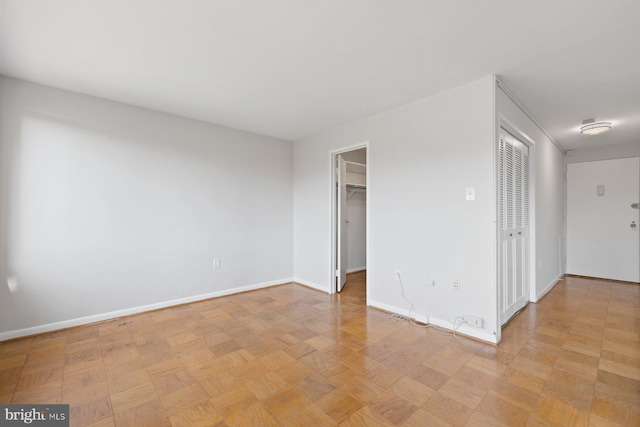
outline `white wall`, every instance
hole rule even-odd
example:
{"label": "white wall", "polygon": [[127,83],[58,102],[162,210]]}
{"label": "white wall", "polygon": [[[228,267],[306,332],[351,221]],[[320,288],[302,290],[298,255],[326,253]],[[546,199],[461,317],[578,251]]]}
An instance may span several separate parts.
{"label": "white wall", "polygon": [[347,248],[348,253],[347,260],[347,272],[360,271],[366,269],[366,192],[355,192],[347,202],[347,215],[349,222],[347,225]]}
{"label": "white wall", "polygon": [[[494,83],[492,76],[419,101],[358,121],[294,144],[294,273],[297,280],[328,290],[331,278],[331,199],[330,150],[369,141],[368,187],[369,215],[368,303],[391,311],[408,312],[409,305],[402,297],[394,272],[401,269],[407,296],[414,302],[419,317],[428,315],[431,322],[445,324],[456,316],[468,314],[484,317],[487,331],[470,330],[465,332],[490,341],[495,339],[496,312],[495,281],[495,212],[493,103]],[[476,201],[465,202],[465,187],[476,188]],[[453,278],[461,280],[461,292],[452,291]],[[437,287],[427,287],[427,278],[437,279]]]}
{"label": "white wall", "polygon": [[508,122],[527,138],[534,143],[530,150],[531,157],[534,163],[532,170],[534,175],[535,207],[532,220],[535,231],[531,236],[535,245],[535,259],[532,266],[535,270],[535,280],[531,300],[535,301],[551,289],[564,274],[564,241],[565,231],[564,226],[566,183],[564,173],[564,154],[555,145],[518,107],[501,89],[496,88],[496,118],[498,123],[501,118]]}
{"label": "white wall", "polygon": [[[349,223],[347,227],[347,248],[348,253],[347,260],[347,272],[361,271],[366,269],[366,191],[361,192],[355,192],[347,202],[347,208]],[[343,159],[350,162],[365,164],[367,163],[367,158],[366,148],[363,148],[342,153]],[[347,182],[366,185],[366,174],[347,171]]]}
{"label": "white wall", "polygon": [[[572,150],[567,153],[565,160],[567,164],[572,163],[577,163],[601,160],[607,160],[634,157],[640,157],[640,140],[636,143],[610,145],[599,147],[591,147]],[[589,136],[585,136],[585,138],[589,138]]]}
{"label": "white wall", "polygon": [[[8,78],[2,78],[2,149],[0,210],[2,240],[7,243],[5,276],[17,278],[18,290],[12,294],[4,283],[0,286],[0,339],[182,301],[205,295],[215,295],[287,281],[292,278],[292,143]],[[221,257],[221,269],[213,269],[212,258]]]}

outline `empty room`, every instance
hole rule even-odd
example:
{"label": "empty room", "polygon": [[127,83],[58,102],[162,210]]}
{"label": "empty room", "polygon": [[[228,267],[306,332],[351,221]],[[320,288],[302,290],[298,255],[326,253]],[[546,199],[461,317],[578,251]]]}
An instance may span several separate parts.
{"label": "empty room", "polygon": [[388,1],[0,0],[0,425],[121,426],[636,426],[640,424],[640,35],[640,2],[463,0]]}

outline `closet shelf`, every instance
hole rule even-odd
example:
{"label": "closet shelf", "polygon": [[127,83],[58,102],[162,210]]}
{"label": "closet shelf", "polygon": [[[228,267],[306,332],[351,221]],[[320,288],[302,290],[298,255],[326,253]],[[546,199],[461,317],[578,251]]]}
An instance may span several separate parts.
{"label": "closet shelf", "polygon": [[365,164],[358,163],[346,161],[346,178],[347,196],[347,200],[351,199],[352,196],[356,193],[366,193],[366,174],[367,168]]}
{"label": "closet shelf", "polygon": [[355,193],[366,193],[366,185],[354,184],[347,184],[347,200],[350,200]]}
{"label": "closet shelf", "polygon": [[346,166],[347,172],[352,172],[357,173],[366,174],[366,168],[367,170],[366,164],[357,163],[353,162],[346,161]]}

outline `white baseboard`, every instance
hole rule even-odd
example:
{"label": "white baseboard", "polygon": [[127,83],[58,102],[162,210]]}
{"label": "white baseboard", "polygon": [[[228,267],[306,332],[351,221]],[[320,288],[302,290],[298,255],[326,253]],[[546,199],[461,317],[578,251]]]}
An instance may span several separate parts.
{"label": "white baseboard", "polygon": [[292,281],[299,284],[315,289],[321,291],[328,293],[331,291],[328,287],[324,286],[298,278],[293,278]]}
{"label": "white baseboard", "polygon": [[414,312],[410,313],[410,310],[406,308],[401,308],[377,301],[369,300],[367,303],[369,306],[383,310],[392,313],[396,313],[408,317],[412,318],[418,322],[426,324],[429,322],[428,316]]}
{"label": "white baseboard", "polygon": [[[375,301],[368,301],[368,305],[388,312],[401,314],[402,315],[413,318],[419,322],[436,326],[448,330],[453,331],[453,324],[447,321],[432,317],[423,314],[411,313],[411,317],[408,309],[395,307],[387,304]],[[479,340],[494,344],[497,344],[497,338],[495,334],[488,330],[469,326],[463,324],[456,328],[456,333],[475,338]]]}
{"label": "white baseboard", "polygon": [[[456,333],[462,335],[478,339],[479,340],[494,344],[497,344],[497,338],[496,334],[488,330],[474,327],[463,324],[456,327]],[[453,331],[454,326],[451,322],[431,317],[430,320],[430,324],[449,330]]]}
{"label": "white baseboard", "polygon": [[61,329],[84,325],[116,318],[169,307],[198,301],[250,291],[293,282],[292,278],[271,281],[204,294],[203,294],[172,300],[114,311],[78,318],[36,326],[0,333],[0,341],[48,332]]}
{"label": "white baseboard", "polygon": [[548,285],[541,291],[536,294],[536,297],[535,301],[530,301],[535,303],[538,301],[554,288],[557,283],[563,279],[564,275],[565,274],[562,274],[556,278]]}
{"label": "white baseboard", "polygon": [[367,267],[365,266],[361,266],[363,267],[357,267],[349,269],[346,270],[347,275],[348,274],[356,272],[365,271],[366,271]]}
{"label": "white baseboard", "polygon": [[[178,305],[269,287],[293,282],[328,293],[328,287],[297,278],[289,278],[271,281],[220,291],[135,307],[68,320],[41,325],[0,333],[0,341],[48,332],[102,321]],[[470,336],[480,340],[496,344],[496,336],[489,331],[464,325],[457,328],[459,334]],[[414,312],[410,314],[416,321],[426,324],[430,324],[451,330],[454,326],[449,322]],[[409,317],[409,309],[396,307],[388,304],[369,300],[367,305],[392,313],[397,313]],[[549,291],[563,277],[559,277],[541,295]]]}

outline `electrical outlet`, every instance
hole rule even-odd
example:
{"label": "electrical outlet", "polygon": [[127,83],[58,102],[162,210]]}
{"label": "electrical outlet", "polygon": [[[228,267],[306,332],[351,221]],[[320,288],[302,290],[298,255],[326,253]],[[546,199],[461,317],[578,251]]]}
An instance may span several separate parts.
{"label": "electrical outlet", "polygon": [[464,315],[463,318],[465,321],[467,325],[475,327],[482,328],[483,321],[484,320],[480,317],[469,315]]}
{"label": "electrical outlet", "polygon": [[431,278],[428,278],[427,281],[427,285],[431,287],[435,287],[436,285],[436,280]]}
{"label": "electrical outlet", "polygon": [[453,279],[453,290],[459,292],[461,287],[459,279]]}
{"label": "electrical outlet", "polygon": [[220,268],[221,264],[221,262],[220,258],[214,258],[213,261],[213,268],[215,269]]}
{"label": "electrical outlet", "polygon": [[400,270],[396,270],[395,273],[395,278],[398,280],[402,279],[401,278],[401,272]]}

